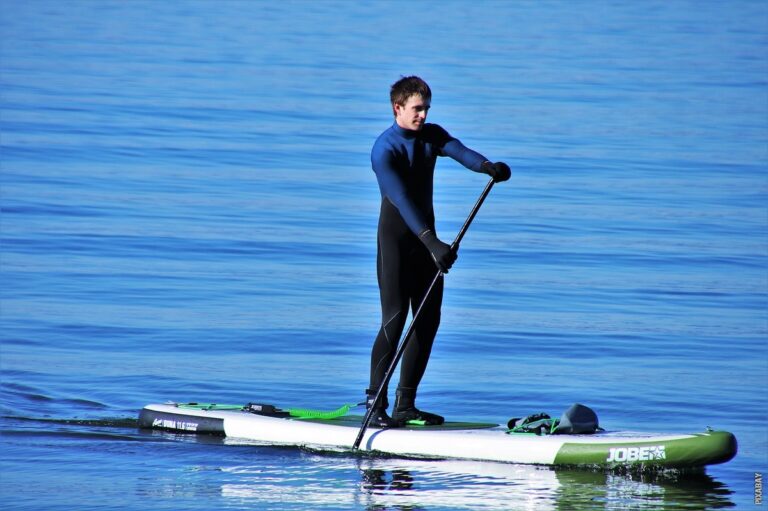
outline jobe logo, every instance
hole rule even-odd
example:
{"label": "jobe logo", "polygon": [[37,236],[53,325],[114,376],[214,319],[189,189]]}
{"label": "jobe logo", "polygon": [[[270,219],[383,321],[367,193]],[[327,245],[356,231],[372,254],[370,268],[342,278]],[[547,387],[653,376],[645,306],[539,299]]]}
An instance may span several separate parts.
{"label": "jobe logo", "polygon": [[666,459],[665,445],[658,445],[656,446],[630,447],[620,447],[610,448],[607,462],[627,462],[644,461],[661,460]]}

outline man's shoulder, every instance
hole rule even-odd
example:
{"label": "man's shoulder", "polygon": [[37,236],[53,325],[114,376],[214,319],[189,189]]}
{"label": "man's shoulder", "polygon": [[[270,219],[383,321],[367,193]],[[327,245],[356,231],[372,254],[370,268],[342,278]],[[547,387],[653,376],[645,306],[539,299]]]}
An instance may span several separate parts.
{"label": "man's shoulder", "polygon": [[383,150],[392,147],[395,143],[397,139],[397,135],[395,129],[394,131],[393,126],[390,126],[384,130],[376,139],[373,146],[374,150]]}
{"label": "man's shoulder", "polygon": [[381,133],[376,139],[371,150],[371,158],[373,163],[387,161],[390,157],[390,155],[396,152],[395,147],[395,139],[393,127],[391,125]]}
{"label": "man's shoulder", "polygon": [[436,143],[442,145],[448,141],[452,138],[448,131],[441,126],[437,124],[431,123],[427,123],[422,127],[423,135],[424,139],[429,142]]}
{"label": "man's shoulder", "polygon": [[393,125],[390,125],[385,129],[381,132],[377,138],[377,141],[384,139],[386,139],[392,137],[394,133]]}
{"label": "man's shoulder", "polygon": [[425,123],[422,129],[423,129],[424,133],[447,133],[447,131],[441,126],[435,123]]}

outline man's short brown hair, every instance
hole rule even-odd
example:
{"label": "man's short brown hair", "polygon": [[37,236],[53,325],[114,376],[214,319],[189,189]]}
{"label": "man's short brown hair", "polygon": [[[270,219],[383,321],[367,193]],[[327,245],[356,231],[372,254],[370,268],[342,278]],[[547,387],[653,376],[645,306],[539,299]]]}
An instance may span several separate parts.
{"label": "man's short brown hair", "polygon": [[408,76],[400,79],[391,86],[390,93],[390,98],[393,110],[396,104],[403,106],[412,95],[420,95],[427,101],[431,101],[431,89],[425,81],[417,76]]}

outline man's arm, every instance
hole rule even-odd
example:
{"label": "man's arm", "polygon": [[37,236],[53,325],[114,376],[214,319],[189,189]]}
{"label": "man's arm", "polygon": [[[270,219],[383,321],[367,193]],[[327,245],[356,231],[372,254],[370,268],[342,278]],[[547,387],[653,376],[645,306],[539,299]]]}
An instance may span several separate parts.
{"label": "man's arm", "polygon": [[406,188],[396,170],[393,156],[391,152],[375,147],[372,153],[372,165],[377,177],[382,195],[395,205],[411,231],[416,234],[429,251],[437,267],[444,273],[448,272],[457,256],[456,252],[447,244],[438,239],[434,232],[429,226],[423,215],[414,204],[407,192]]}
{"label": "man's arm", "polygon": [[476,172],[482,172],[482,166],[483,162],[488,161],[483,155],[463,145],[461,141],[448,135],[449,139],[442,148],[442,154],[450,157],[460,163],[464,166]]}
{"label": "man's arm", "polygon": [[502,162],[493,163],[479,153],[468,148],[461,143],[458,139],[451,137],[448,133],[443,130],[443,134],[448,138],[442,148],[442,154],[450,157],[473,171],[487,174],[493,178],[496,182],[504,181],[510,178],[511,172],[508,166]]}
{"label": "man's arm", "polygon": [[411,231],[418,236],[430,227],[426,219],[417,208],[409,196],[405,186],[396,170],[393,155],[388,151],[375,147],[371,158],[372,166],[377,178],[382,195],[390,201],[398,210]]}

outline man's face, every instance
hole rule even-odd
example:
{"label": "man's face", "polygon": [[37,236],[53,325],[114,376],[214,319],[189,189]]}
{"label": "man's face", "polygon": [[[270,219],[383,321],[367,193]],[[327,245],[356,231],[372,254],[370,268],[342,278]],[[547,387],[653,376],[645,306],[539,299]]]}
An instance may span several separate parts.
{"label": "man's face", "polygon": [[425,100],[420,94],[415,94],[410,96],[404,105],[394,104],[395,116],[395,120],[400,127],[408,130],[419,131],[423,126],[426,120],[427,114],[430,107],[430,100]]}

